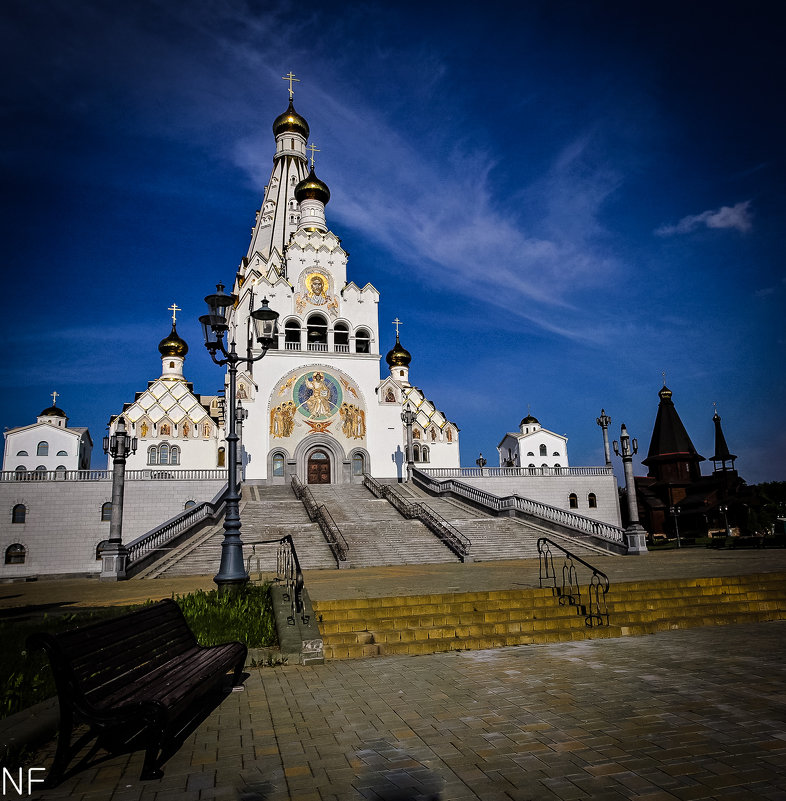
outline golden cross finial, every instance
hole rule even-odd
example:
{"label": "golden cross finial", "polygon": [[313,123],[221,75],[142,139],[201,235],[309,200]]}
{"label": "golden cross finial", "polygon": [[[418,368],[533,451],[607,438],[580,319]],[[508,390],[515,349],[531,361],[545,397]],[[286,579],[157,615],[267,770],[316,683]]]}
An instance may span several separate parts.
{"label": "golden cross finial", "polygon": [[286,76],[282,76],[282,80],[287,80],[289,83],[289,96],[290,102],[293,98],[293,82],[300,82],[300,79],[295,78],[294,74],[290,71]]}
{"label": "golden cross finial", "polygon": [[666,373],[665,369],[662,373],[663,382],[664,388],[666,385]]}
{"label": "golden cross finial", "polygon": [[173,326],[176,322],[176,312],[182,310],[181,308],[176,305],[176,303],[173,303],[172,306],[168,307],[168,310],[172,311],[172,318]]}
{"label": "golden cross finial", "polygon": [[60,395],[55,391],[52,393],[51,393],[53,405],[54,407],[56,404],[57,397]]}
{"label": "golden cross finial", "polygon": [[312,142],[307,149],[311,150],[311,169],[313,170],[315,162],[314,155],[315,152],[321,152]]}
{"label": "golden cross finial", "polygon": [[396,328],[396,334],[398,340],[399,334],[399,327],[402,323],[397,317],[393,322]]}
{"label": "golden cross finial", "polygon": [[717,402],[715,401],[713,401],[714,414],[717,415]]}

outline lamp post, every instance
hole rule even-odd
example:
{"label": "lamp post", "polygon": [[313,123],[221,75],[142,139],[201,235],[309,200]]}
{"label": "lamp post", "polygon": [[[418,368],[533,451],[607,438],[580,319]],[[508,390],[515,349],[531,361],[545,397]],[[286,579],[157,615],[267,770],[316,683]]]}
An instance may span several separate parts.
{"label": "lamp post", "polygon": [[725,503],[719,506],[719,511],[723,512],[725,524],[726,537],[732,537],[728,519],[728,507]]}
{"label": "lamp post", "polygon": [[104,436],[103,441],[103,451],[113,457],[112,495],[109,539],[101,550],[102,569],[99,578],[103,581],[115,581],[125,579],[128,552],[122,542],[122,531],[125,469],[127,454],[136,452],[138,442],[136,437],[131,438],[126,431],[125,417],[120,416],[117,420],[114,434]]}
{"label": "lamp post", "polygon": [[596,419],[596,423],[601,427],[602,431],[604,447],[604,451],[606,467],[611,468],[612,464],[610,456],[610,452],[608,434],[608,427],[611,422],[611,418],[605,414],[605,410],[602,408],[600,416]]}
{"label": "lamp post", "polygon": [[676,506],[671,506],[669,511],[672,515],[674,519],[675,530],[677,539],[677,547],[681,549],[681,542],[679,529],[678,522],[678,518],[681,512],[680,508],[677,504]]}
{"label": "lamp post", "polygon": [[250,342],[245,355],[238,355],[234,338],[226,346],[223,339],[229,328],[226,317],[227,311],[235,302],[236,296],[225,294],[223,284],[218,284],[216,293],[205,297],[209,313],[200,317],[206,346],[212,360],[220,366],[228,366],[229,396],[226,406],[229,429],[227,436],[227,490],[223,540],[219,570],[214,579],[220,594],[237,591],[250,579],[244,565],[240,533],[241,523],[239,514],[238,447],[236,396],[237,369],[240,362],[246,362],[248,366],[264,357],[267,351],[276,342],[278,313],[269,308],[267,298],[263,299],[260,307],[250,312],[256,339],[262,351],[256,356],[252,356]]}
{"label": "lamp post", "polygon": [[639,522],[635,483],[632,464],[633,455],[637,453],[638,447],[637,439],[633,438],[632,443],[624,422],[621,426],[620,443],[615,440],[613,446],[615,455],[622,458],[625,477],[629,516],[629,524],[625,531],[627,542],[628,554],[638,554],[647,553],[646,540],[646,532]]}
{"label": "lamp post", "polygon": [[401,418],[406,428],[406,449],[407,471],[407,482],[412,481],[413,460],[413,425],[417,415],[412,409],[408,401],[402,413]]}

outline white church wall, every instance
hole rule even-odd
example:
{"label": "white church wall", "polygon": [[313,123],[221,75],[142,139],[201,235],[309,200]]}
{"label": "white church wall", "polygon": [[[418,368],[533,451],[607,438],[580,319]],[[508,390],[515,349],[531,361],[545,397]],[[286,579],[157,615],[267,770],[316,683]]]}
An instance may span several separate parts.
{"label": "white church wall", "polygon": [[[12,471],[21,466],[32,471],[40,465],[51,471],[62,465],[68,470],[80,469],[80,454],[85,453],[85,460],[89,467],[88,442],[81,432],[44,423],[40,423],[6,433],[6,439],[4,451],[3,470]],[[48,444],[48,456],[37,455],[38,446],[42,441]],[[23,450],[27,455],[16,455]],[[66,451],[64,456],[60,451]]]}
{"label": "white church wall", "polygon": [[[23,545],[27,551],[24,565],[0,564],[0,579],[36,575],[100,573],[100,562],[95,559],[95,550],[98,543],[108,538],[110,522],[101,520],[102,505],[111,501],[112,480],[97,481],[73,481],[0,482],[0,552],[3,556],[9,546],[16,543]],[[212,499],[224,484],[223,480],[141,480],[125,482],[123,540],[126,544],[182,511],[188,501],[199,502]],[[16,504],[23,504],[26,510],[24,523],[12,523],[12,510]]]}

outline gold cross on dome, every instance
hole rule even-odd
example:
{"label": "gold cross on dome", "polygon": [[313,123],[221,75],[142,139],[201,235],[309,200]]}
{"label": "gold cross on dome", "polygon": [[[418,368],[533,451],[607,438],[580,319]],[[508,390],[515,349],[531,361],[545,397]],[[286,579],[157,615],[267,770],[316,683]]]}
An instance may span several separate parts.
{"label": "gold cross on dome", "polygon": [[663,385],[666,386],[666,371],[662,371]]}
{"label": "gold cross on dome", "polygon": [[321,152],[312,142],[307,149],[311,150],[311,154],[310,158],[311,162],[311,169],[313,170],[315,162],[314,155],[315,152]]}
{"label": "gold cross on dome", "polygon": [[168,310],[172,311],[172,318],[173,326],[176,322],[176,312],[182,310],[181,308],[176,305],[176,303],[173,303],[172,306],[168,307]]}
{"label": "gold cross on dome", "polygon": [[293,98],[293,82],[300,82],[300,79],[295,78],[294,74],[290,71],[286,76],[282,76],[282,80],[287,80],[289,83],[289,99],[292,100]]}
{"label": "gold cross on dome", "polygon": [[394,321],[392,321],[396,328],[396,333],[397,339],[399,336],[399,326],[404,323],[402,323],[397,317]]}
{"label": "gold cross on dome", "polygon": [[51,393],[53,405],[54,407],[56,404],[57,397],[60,395],[55,391],[52,393]]}

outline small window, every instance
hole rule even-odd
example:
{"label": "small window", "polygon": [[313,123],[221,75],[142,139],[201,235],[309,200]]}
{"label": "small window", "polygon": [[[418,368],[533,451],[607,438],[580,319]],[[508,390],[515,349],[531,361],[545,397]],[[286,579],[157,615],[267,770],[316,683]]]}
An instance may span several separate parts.
{"label": "small window", "polygon": [[63,474],[67,473],[66,472],[66,467],[63,465],[58,465],[55,470],[58,475],[57,478],[62,478]]}
{"label": "small window", "polygon": [[218,450],[217,465],[219,467],[226,467],[226,451],[224,447],[220,447]]}
{"label": "small window", "polygon": [[15,470],[15,480],[24,480],[27,471],[25,467],[20,465]]}
{"label": "small window", "polygon": [[63,450],[61,450],[57,452],[57,456],[68,456],[68,455],[67,451]]}
{"label": "small window", "polygon": [[353,475],[358,476],[363,475],[364,471],[364,458],[363,454],[359,453],[355,453],[352,458],[352,471]]}
{"label": "small window", "polygon": [[148,449],[147,454],[147,465],[153,465],[157,464],[157,448],[151,445]]}
{"label": "small window", "polygon": [[527,453],[528,458],[529,457],[534,457],[534,452],[531,452],[531,451]]}
{"label": "small window", "polygon": [[356,353],[370,353],[370,334],[366,329],[362,328],[356,332]]}
{"label": "small window", "polygon": [[277,453],[273,455],[272,464],[272,472],[273,476],[284,476],[284,458],[283,454]]}
{"label": "small window", "polygon": [[20,456],[25,456],[25,457],[29,455],[27,451],[25,450],[21,450],[15,455]]}
{"label": "small window", "polygon": [[101,560],[102,556],[102,552],[108,544],[110,540],[102,540],[97,544],[95,554],[95,560]]}
{"label": "small window", "polygon": [[9,565],[16,564],[24,564],[26,556],[26,550],[24,546],[16,542],[8,547],[5,552],[5,564]]}
{"label": "small window", "polygon": [[556,457],[558,457],[560,455],[559,452],[555,452],[557,451],[553,452],[553,456]]}
{"label": "small window", "polygon": [[539,450],[539,455],[542,457],[547,456],[547,448],[545,444],[541,444]]}
{"label": "small window", "polygon": [[46,477],[47,471],[46,466],[40,465],[35,468],[35,478],[38,480],[44,480]]}
{"label": "small window", "polygon": [[159,457],[158,464],[165,465],[169,463],[169,448],[168,444],[160,444],[159,451]]}
{"label": "small window", "polygon": [[415,443],[413,446],[413,462],[421,462],[421,452],[419,444]]}
{"label": "small window", "polygon": [[12,510],[12,523],[17,524],[22,524],[26,522],[26,506],[23,504],[16,504]]}
{"label": "small window", "polygon": [[105,522],[111,520],[112,510],[112,502],[105,502],[101,508],[101,515],[100,519]]}
{"label": "small window", "polygon": [[597,498],[595,493],[588,493],[588,507],[593,509],[597,507]]}
{"label": "small window", "polygon": [[49,456],[49,445],[47,441],[42,441],[38,443],[36,453],[37,456]]}
{"label": "small window", "polygon": [[191,499],[185,502],[184,507],[185,510],[192,508],[196,505],[196,501]]}
{"label": "small window", "polygon": [[428,464],[430,455],[429,452],[429,447],[424,445],[421,451],[421,461]]}
{"label": "small window", "polygon": [[576,493],[571,493],[569,496],[569,508],[574,509],[578,508],[578,499]]}
{"label": "small window", "polygon": [[180,462],[180,448],[177,446],[171,446],[170,451],[169,464],[174,465],[178,465]]}

